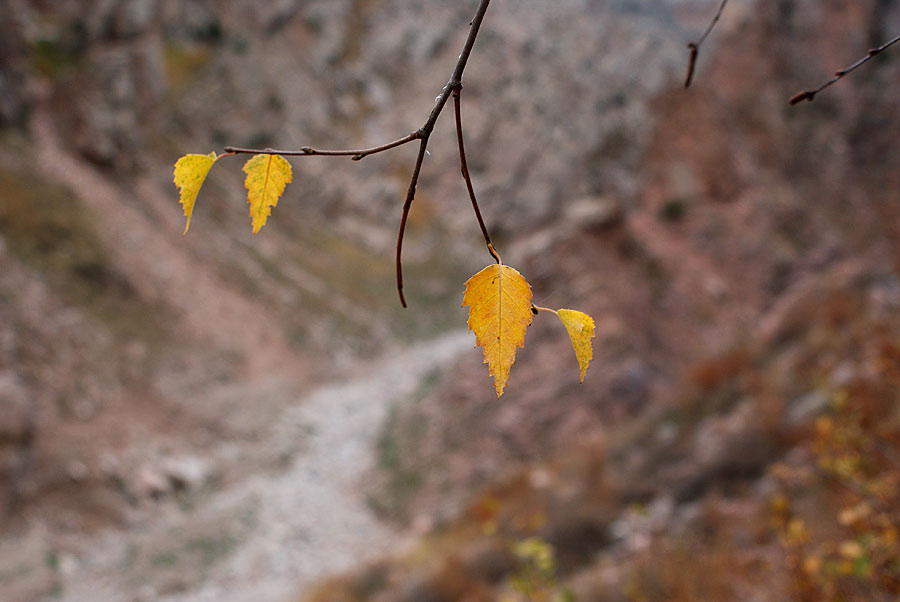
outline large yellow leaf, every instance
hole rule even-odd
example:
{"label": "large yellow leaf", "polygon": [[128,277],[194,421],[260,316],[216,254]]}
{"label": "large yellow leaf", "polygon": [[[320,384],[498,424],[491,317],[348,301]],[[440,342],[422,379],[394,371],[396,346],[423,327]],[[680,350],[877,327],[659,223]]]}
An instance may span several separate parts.
{"label": "large yellow leaf", "polygon": [[184,209],[184,215],[188,218],[184,232],[186,234],[190,225],[193,208],[200,189],[210,169],[218,157],[214,151],[207,155],[195,154],[189,154],[182,157],[176,162],[174,172],[174,183],[180,190],[180,201]]}
{"label": "large yellow leaf", "polygon": [[530,286],[521,274],[509,266],[495,264],[485,268],[470,278],[465,284],[463,306],[469,306],[468,328],[475,333],[477,344],[483,348],[484,363],[488,364],[490,375],[494,376],[494,383],[499,398],[502,394],[509,377],[510,369],[514,362],[517,348],[523,346],[525,333],[532,320],[531,302],[532,294]]}
{"label": "large yellow leaf", "polygon": [[266,222],[272,207],[276,206],[279,198],[283,194],[286,184],[292,181],[292,172],[290,163],[280,155],[264,154],[259,154],[254,156],[244,164],[243,170],[246,174],[245,185],[248,191],[248,200],[252,221],[253,233],[256,234]]}
{"label": "large yellow leaf", "polygon": [[593,319],[588,315],[579,311],[567,309],[561,309],[556,312],[565,327],[571,339],[580,368],[580,375],[582,384],[587,369],[592,358],[592,348],[591,339],[594,335],[595,324]]}

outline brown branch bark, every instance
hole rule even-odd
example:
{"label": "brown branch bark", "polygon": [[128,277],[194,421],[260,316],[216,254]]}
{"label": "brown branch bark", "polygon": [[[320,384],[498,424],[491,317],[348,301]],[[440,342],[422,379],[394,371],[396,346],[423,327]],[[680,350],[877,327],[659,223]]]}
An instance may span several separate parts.
{"label": "brown branch bark", "polygon": [[687,88],[691,85],[695,71],[696,63],[700,48],[719,20],[726,5],[729,0],[722,0],[712,20],[702,35],[698,40],[687,44],[690,51],[687,75],[685,80],[684,87]]}
{"label": "brown branch bark", "polygon": [[812,102],[816,95],[837,82],[845,76],[858,68],[900,40],[900,34],[898,36],[879,47],[869,49],[866,55],[849,66],[835,72],[833,78],[825,82],[817,88],[799,92],[791,97],[788,102],[791,107],[805,100]]}

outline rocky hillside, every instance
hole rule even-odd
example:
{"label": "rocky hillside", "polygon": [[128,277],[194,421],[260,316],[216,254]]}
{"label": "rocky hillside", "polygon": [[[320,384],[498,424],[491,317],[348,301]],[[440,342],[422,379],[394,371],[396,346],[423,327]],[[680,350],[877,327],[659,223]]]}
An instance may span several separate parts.
{"label": "rocky hillside", "polygon": [[[541,589],[548,596],[559,576],[581,600],[732,599],[888,599],[897,592],[896,574],[885,568],[839,569],[839,544],[866,539],[868,527],[839,513],[854,504],[892,506],[853,491],[855,484],[815,472],[825,443],[808,429],[816,415],[827,413],[820,426],[848,420],[835,400],[848,395],[855,415],[894,415],[895,385],[885,367],[897,331],[891,320],[896,297],[898,173],[890,134],[895,128],[896,58],[886,58],[831,89],[812,104],[789,108],[786,99],[900,30],[900,6],[889,2],[826,6],[806,1],[730,6],[715,47],[704,50],[694,88],[685,92],[676,80],[649,103],[654,120],[648,136],[619,142],[640,157],[635,193],[598,194],[567,205],[549,223],[541,222],[511,246],[518,265],[551,304],[583,308],[598,318],[595,358],[584,387],[578,386],[566,337],[537,319],[507,389],[515,403],[487,404],[477,357],[466,358],[447,381],[394,411],[385,428],[372,500],[381,515],[435,534],[399,562],[376,565],[353,581],[327,584],[317,600],[495,599],[502,591],[513,598],[532,559],[515,546],[535,534],[558,551],[558,571]],[[896,433],[871,433],[885,450],[866,479],[896,479]],[[862,565],[883,553],[846,544],[842,561]],[[804,496],[797,492],[818,483],[823,493]],[[897,515],[888,512],[877,519],[896,528]],[[784,519],[797,497],[803,511]],[[790,533],[805,521],[813,533]],[[783,533],[768,522],[782,520]],[[461,502],[472,504],[460,518]]]}
{"label": "rocky hillside", "polygon": [[[753,9],[738,4],[723,23],[718,46],[704,52],[697,86],[685,92],[676,79],[650,101],[654,124],[646,137],[618,138],[617,156],[640,156],[634,194],[600,191],[585,198],[569,187],[568,202],[553,217],[529,225],[504,256],[532,280],[540,305],[580,307],[598,318],[595,358],[585,386],[578,386],[567,337],[538,317],[513,372],[509,390],[516,403],[485,404],[485,378],[474,354],[458,368],[458,376],[413,407],[397,413],[393,435],[402,439],[415,429],[415,453],[401,454],[411,470],[430,483],[404,505],[408,514],[420,494],[422,512],[437,508],[462,482],[464,492],[504,472],[517,462],[550,458],[576,441],[592,441],[660,404],[697,362],[757,338],[797,295],[852,264],[875,277],[889,278],[898,260],[896,229],[898,177],[890,139],[894,117],[889,105],[896,82],[895,61],[888,59],[831,89],[814,103],[788,108],[786,101],[794,92],[819,82],[826,73],[897,30],[898,6],[882,4],[827,9],[798,2]],[[822,35],[838,28],[842,35]]]}
{"label": "rocky hillside", "polygon": [[[402,312],[394,299],[392,265],[394,233],[412,156],[408,148],[360,162],[295,160],[295,182],[264,237],[249,237],[238,160],[218,166],[204,188],[190,234],[185,238],[170,176],[173,157],[225,145],[350,146],[383,141],[419,126],[457,53],[471,9],[460,5],[423,10],[400,2],[286,2],[260,9],[255,3],[190,4],[153,1],[35,3],[11,1],[2,16],[3,66],[2,222],[5,302],[3,379],[12,411],[4,413],[3,476],[16,506],[33,508],[41,489],[68,488],[73,474],[105,480],[100,460],[108,438],[95,439],[100,422],[128,424],[125,447],[143,448],[173,421],[204,423],[225,410],[191,400],[211,385],[234,378],[251,379],[286,371],[310,382],[338,373],[351,358],[374,353],[387,339],[415,339],[464,320],[457,298],[463,280],[488,260],[466,204],[449,123],[441,121],[422,180],[406,246],[407,290],[414,310]],[[632,188],[638,153],[602,150],[631,131],[638,140],[649,135],[649,110],[643,100],[662,86],[675,61],[662,60],[661,43],[675,48],[674,38],[666,11],[635,4],[588,8],[597,19],[579,21],[581,43],[560,34],[534,38],[528,31],[563,32],[586,9],[575,1],[551,10],[526,12],[500,5],[485,29],[466,81],[466,112],[474,176],[484,199],[486,218],[500,241],[528,236],[533,225],[546,222],[570,196],[609,192],[618,198]],[[611,87],[598,88],[578,70],[558,79],[552,65],[578,64],[596,70],[593,59],[615,43],[627,50],[603,70]],[[598,161],[620,176],[590,182]],[[646,77],[635,79],[626,65],[645,63]],[[578,119],[571,119],[572,101],[580,97]],[[523,121],[540,125],[531,133],[518,128]],[[547,145],[559,150],[539,162]]]}
{"label": "rocky hillside", "polygon": [[[536,319],[502,402],[496,402],[478,351],[422,372],[386,414],[359,497],[393,530],[436,531],[409,572],[388,563],[362,579],[337,582],[326,599],[424,599],[420,585],[449,571],[473,590],[444,590],[442,600],[489,594],[516,569],[505,542],[535,532],[555,547],[560,577],[587,601],[606,587],[635,599],[659,599],[647,583],[669,583],[630,554],[659,548],[689,555],[702,523],[688,519],[712,497],[711,511],[741,515],[775,490],[761,475],[802,443],[808,421],[848,384],[879,379],[891,338],[900,253],[896,132],[897,59],[888,53],[808,104],[789,109],[785,100],[900,30],[900,5],[890,0],[847,3],[733,1],[703,52],[693,89],[681,89],[687,40],[701,30],[714,7],[708,1],[562,0],[552,3],[498,1],[492,6],[466,73],[463,106],[473,176],[485,218],[505,261],[529,277],[539,304],[581,308],[597,318],[595,359],[582,387],[566,336],[543,315]],[[220,161],[205,184],[187,237],[170,176],[175,157],[225,146],[353,147],[384,142],[419,128],[455,61],[474,7],[467,3],[426,3],[401,0],[287,0],[273,3],[136,0],[33,2],[5,0],[0,11],[0,440],[1,525],[0,590],[16,600],[59,594],[78,600],[78,583],[115,561],[131,572],[108,595],[184,596],[223,576],[257,523],[168,550],[136,543],[134,533],[165,533],[241,489],[253,473],[295,475],[305,448],[271,425],[292,424],[293,407],[317,386],[402,355],[396,344],[434,336],[466,319],[459,306],[462,281],[488,262],[458,171],[452,120],[439,121],[422,176],[405,247],[407,311],[399,309],[393,283],[394,234],[415,151],[408,147],[357,162],[322,158],[296,158],[294,181],[262,234],[250,236],[238,158]],[[122,558],[101,560],[99,534],[113,528]],[[654,538],[673,524],[687,533],[685,541]],[[683,599],[702,599],[687,575]],[[763,563],[774,540],[756,538]],[[713,530],[723,546],[739,534]],[[633,536],[644,543],[632,550],[619,544]],[[246,569],[261,584],[274,574]],[[228,520],[237,504],[208,523]]]}

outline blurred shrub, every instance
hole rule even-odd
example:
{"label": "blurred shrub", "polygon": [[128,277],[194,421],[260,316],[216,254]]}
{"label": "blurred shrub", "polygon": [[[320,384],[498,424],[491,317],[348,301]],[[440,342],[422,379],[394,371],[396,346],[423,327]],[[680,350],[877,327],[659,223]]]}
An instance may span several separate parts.
{"label": "blurred shrub", "polygon": [[772,471],[783,486],[772,502],[776,525],[789,565],[792,593],[796,600],[834,601],[857,600],[875,601],[900,599],[900,437],[900,347],[891,342],[884,342],[875,361],[875,377],[853,383],[833,396],[830,413],[819,417],[802,445],[808,453],[805,462],[777,465]]}

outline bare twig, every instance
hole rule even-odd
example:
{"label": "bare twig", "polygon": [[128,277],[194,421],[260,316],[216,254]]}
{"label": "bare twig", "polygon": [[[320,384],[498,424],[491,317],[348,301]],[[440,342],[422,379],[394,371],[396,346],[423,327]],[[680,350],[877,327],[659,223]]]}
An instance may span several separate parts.
{"label": "bare twig", "polygon": [[475,15],[470,23],[470,30],[462,51],[455,67],[448,82],[437,99],[435,105],[424,126],[420,129],[422,133],[420,147],[405,201],[403,207],[399,229],[396,250],[396,269],[398,293],[403,307],[407,306],[403,293],[402,270],[401,256],[402,252],[402,244],[409,211],[414,198],[417,182],[427,147],[428,140],[437,120],[452,92],[461,85],[463,73],[476,39],[485,14],[491,0],[481,0]]}
{"label": "bare twig", "polygon": [[837,82],[845,76],[858,68],[900,40],[900,35],[879,47],[869,49],[866,55],[851,65],[835,72],[834,77],[815,89],[802,91],[792,96],[789,100],[789,105],[793,106],[805,100],[812,101],[817,94]]}
{"label": "bare twig", "polygon": [[688,43],[687,46],[690,51],[688,69],[684,86],[686,88],[690,87],[693,77],[700,48],[719,20],[726,5],[729,0],[722,0],[712,20],[702,35],[697,41]]}
{"label": "bare twig", "polygon": [[427,149],[427,145],[430,134],[430,130],[422,139],[409,186],[402,210],[401,219],[398,231],[398,237],[396,245],[395,261],[396,267],[396,276],[398,292],[402,306],[407,307],[403,291],[402,268],[402,245],[407,221],[409,213],[415,194],[418,179]]}
{"label": "bare twig", "polygon": [[389,150],[418,139],[422,138],[422,130],[417,130],[397,140],[378,146],[364,149],[330,150],[325,150],[304,146],[297,150],[281,150],[268,148],[262,149],[253,149],[228,146],[224,149],[226,153],[235,154],[270,154],[286,156],[351,156],[352,160],[360,160],[367,156]]}
{"label": "bare twig", "polygon": [[460,83],[453,91],[454,107],[460,162],[460,169],[468,191],[476,217],[480,227],[489,252],[499,265],[501,262],[500,258],[494,248],[489,234],[482,217],[477,201],[467,164],[461,118],[461,110],[460,95],[462,86]]}

